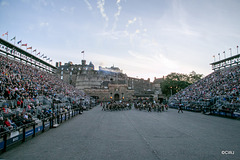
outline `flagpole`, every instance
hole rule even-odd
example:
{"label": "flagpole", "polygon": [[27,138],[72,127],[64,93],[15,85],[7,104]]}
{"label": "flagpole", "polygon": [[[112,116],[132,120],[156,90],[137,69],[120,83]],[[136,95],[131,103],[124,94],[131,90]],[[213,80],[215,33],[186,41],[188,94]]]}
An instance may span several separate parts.
{"label": "flagpole", "polygon": [[15,35],[14,44],[15,46],[16,43],[16,37]]}
{"label": "flagpole", "polygon": [[237,55],[238,53],[238,45],[237,47]]}
{"label": "flagpole", "polygon": [[83,61],[84,59],[84,52],[86,51],[81,51],[81,52],[83,55]]}
{"label": "flagpole", "polygon": [[232,56],[232,52],[230,47],[229,51],[230,49],[230,56]]}

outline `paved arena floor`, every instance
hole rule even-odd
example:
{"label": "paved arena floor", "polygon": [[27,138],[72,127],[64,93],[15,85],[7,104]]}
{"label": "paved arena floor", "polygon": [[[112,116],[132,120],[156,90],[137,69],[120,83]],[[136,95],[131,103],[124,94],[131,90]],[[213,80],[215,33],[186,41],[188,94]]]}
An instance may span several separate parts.
{"label": "paved arena floor", "polygon": [[178,110],[170,109],[166,112],[159,113],[153,112],[140,111],[133,109],[129,111],[101,111],[101,107],[99,106],[89,111],[84,112],[84,114],[77,116],[70,120],[60,125],[58,128],[52,129],[31,139],[26,142],[15,147],[0,155],[0,159],[13,160],[88,160],[196,160],[204,159],[215,160],[225,159],[234,160],[240,159],[240,121],[236,120],[213,116],[209,116],[198,113],[191,112],[177,113]]}

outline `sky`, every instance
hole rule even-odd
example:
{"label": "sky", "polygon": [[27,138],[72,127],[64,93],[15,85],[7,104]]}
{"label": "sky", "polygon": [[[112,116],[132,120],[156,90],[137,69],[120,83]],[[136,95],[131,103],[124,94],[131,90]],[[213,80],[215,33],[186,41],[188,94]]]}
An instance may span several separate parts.
{"label": "sky", "polygon": [[114,66],[119,68],[130,77],[149,79],[160,78],[174,72],[188,74],[193,71],[206,76],[212,72],[210,63],[214,62],[214,55],[216,61],[230,56],[230,47],[233,55],[237,55],[237,48],[240,44],[240,0],[0,0],[0,30],[1,38],[6,40],[7,36],[2,34],[8,32],[8,41],[14,43],[11,39],[16,36],[16,42],[21,40],[26,43],[34,49],[52,59],[52,66],[57,62],[66,63],[70,61],[76,64],[80,64],[83,58],[88,62],[92,62],[97,70],[99,66],[106,67]]}

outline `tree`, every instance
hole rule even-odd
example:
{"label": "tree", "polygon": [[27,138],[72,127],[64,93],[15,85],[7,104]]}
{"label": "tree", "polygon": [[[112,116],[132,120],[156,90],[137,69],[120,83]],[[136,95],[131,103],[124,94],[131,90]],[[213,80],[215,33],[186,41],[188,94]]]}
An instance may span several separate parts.
{"label": "tree", "polygon": [[189,75],[180,73],[172,73],[168,75],[164,79],[161,83],[161,87],[163,94],[167,95],[168,97],[178,92],[182,89],[183,89],[197,81],[201,79],[204,76],[201,74],[197,74],[196,72],[192,71]]}
{"label": "tree", "polygon": [[189,82],[193,84],[194,83],[200,80],[201,78],[202,80],[203,74],[198,74],[194,71],[192,71],[192,73],[191,71],[189,75],[190,81]]}

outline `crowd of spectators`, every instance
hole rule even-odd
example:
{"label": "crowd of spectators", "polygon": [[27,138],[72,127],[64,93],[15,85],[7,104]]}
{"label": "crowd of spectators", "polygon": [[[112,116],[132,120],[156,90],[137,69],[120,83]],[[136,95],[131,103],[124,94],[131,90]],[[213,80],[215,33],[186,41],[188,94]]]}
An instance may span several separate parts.
{"label": "crowd of spectators", "polygon": [[[39,98],[44,99],[49,99],[53,100],[57,95],[61,95],[61,97],[73,97],[76,99],[85,96],[83,92],[78,90],[71,85],[64,83],[63,81],[53,74],[17,60],[7,56],[0,54],[0,113],[0,131],[13,130],[22,125],[30,123],[34,121],[34,116],[40,119],[45,117],[49,114],[52,113],[54,108],[49,103],[49,107],[43,107],[42,101],[39,101]],[[61,107],[61,111],[70,108],[65,106]]]}
{"label": "crowd of spectators", "polygon": [[20,98],[29,99],[37,97],[38,95],[51,96],[57,94],[61,94],[73,96],[78,95],[82,95],[83,93],[77,90],[72,86],[65,83],[54,75],[49,73],[45,71],[40,70],[37,68],[12,60],[7,57],[0,55],[0,64],[1,68],[0,69],[0,95],[5,99],[15,99],[15,100]]}
{"label": "crowd of spectators", "polygon": [[235,65],[233,66],[222,69],[216,70],[212,73],[204,78],[193,84],[182,90],[176,94],[170,97],[169,101],[172,102],[183,102],[187,103],[205,101],[211,101],[213,105],[217,102],[222,102],[223,105],[224,103],[224,108],[235,107],[236,110],[240,105],[240,65]]}

